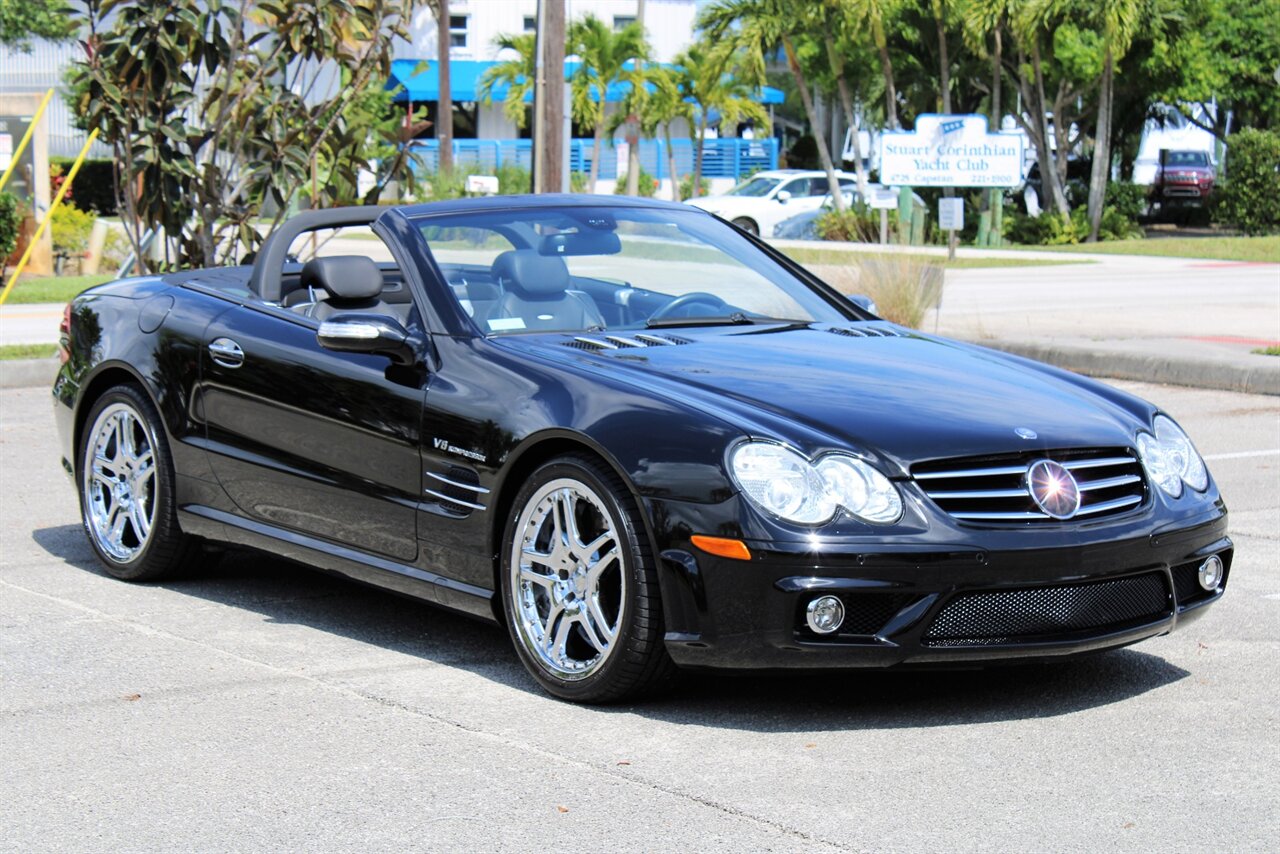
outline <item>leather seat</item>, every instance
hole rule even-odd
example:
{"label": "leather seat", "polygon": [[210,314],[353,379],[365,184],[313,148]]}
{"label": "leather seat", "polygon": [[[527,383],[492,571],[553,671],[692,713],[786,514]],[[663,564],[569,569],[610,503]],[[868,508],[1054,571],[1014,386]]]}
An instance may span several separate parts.
{"label": "leather seat", "polygon": [[326,298],[307,306],[303,314],[321,321],[336,313],[353,311],[380,314],[400,320],[392,306],[379,299],[384,285],[382,274],[375,262],[365,256],[329,256],[313,258],[304,265],[300,277],[300,283],[304,289],[318,288],[324,291]]}
{"label": "leather seat", "polygon": [[495,328],[513,331],[517,329],[540,330],[585,330],[592,327],[605,327],[605,322],[589,295],[569,289],[570,275],[562,257],[541,255],[531,249],[506,251],[495,258],[491,269],[494,280],[505,292],[489,313],[489,321],[519,317],[524,326],[515,327],[500,325]]}

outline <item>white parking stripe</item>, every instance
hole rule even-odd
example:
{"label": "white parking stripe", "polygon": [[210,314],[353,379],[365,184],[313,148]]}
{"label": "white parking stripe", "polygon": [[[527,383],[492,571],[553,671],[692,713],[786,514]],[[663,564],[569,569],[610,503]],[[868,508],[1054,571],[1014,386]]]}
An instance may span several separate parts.
{"label": "white parking stripe", "polygon": [[1272,456],[1280,455],[1280,449],[1269,449],[1267,450],[1260,450],[1204,455],[1203,459],[1207,461]]}

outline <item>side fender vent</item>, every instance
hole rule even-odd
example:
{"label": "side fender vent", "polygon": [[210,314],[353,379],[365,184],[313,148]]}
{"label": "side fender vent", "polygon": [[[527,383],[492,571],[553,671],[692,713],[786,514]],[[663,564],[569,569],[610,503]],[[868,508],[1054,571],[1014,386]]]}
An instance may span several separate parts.
{"label": "side fender vent", "polygon": [[469,516],[472,512],[486,510],[485,506],[490,490],[480,486],[478,473],[470,468],[458,465],[452,465],[443,473],[430,470],[425,471],[426,481],[423,492],[426,501],[443,511],[443,515],[458,517]]}

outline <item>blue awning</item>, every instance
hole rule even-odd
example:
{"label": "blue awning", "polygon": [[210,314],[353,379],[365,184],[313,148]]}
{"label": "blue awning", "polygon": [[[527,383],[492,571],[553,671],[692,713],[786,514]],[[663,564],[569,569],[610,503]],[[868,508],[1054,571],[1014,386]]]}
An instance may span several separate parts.
{"label": "blue awning", "polygon": [[[433,102],[439,99],[438,65],[433,61],[403,59],[393,61],[390,78],[385,89],[401,88],[394,97],[395,102]],[[495,61],[453,60],[450,64],[450,86],[452,99],[457,102],[478,101],[479,82],[485,71],[499,63]],[[784,101],[782,90],[767,86],[761,88],[756,100],[764,104],[778,104]],[[619,82],[607,87],[606,102],[620,102],[630,89],[630,82]],[[507,86],[500,84],[493,88],[494,101],[502,100],[506,94]],[[578,67],[578,63],[568,63],[565,68],[566,81]],[[526,95],[525,100],[532,101],[531,93]]]}

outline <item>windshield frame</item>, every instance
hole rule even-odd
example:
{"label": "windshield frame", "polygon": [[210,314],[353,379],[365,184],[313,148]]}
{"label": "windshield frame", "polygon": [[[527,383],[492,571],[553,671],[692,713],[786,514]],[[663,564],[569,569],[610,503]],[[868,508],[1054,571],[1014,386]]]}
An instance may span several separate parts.
{"label": "windshield frame", "polygon": [[[769,324],[826,323],[872,320],[877,318],[805,268],[754,236],[745,234],[719,217],[692,207],[602,204],[598,209],[601,213],[622,218],[629,212],[649,214],[664,212],[672,216],[705,218],[704,224],[717,229],[718,236],[746,245],[745,260],[712,243],[708,246],[724,253],[731,259],[751,269],[758,265],[767,265],[790,278],[792,284],[816,298],[833,316],[805,320],[801,318],[777,318],[753,313],[751,323]],[[459,330],[485,339],[515,335],[561,334],[566,335],[595,334],[599,335],[636,333],[645,327],[607,327],[604,331],[519,329],[505,330],[485,329],[479,319],[468,313],[449,281],[424,232],[427,227],[445,225],[445,221],[497,214],[518,215],[526,212],[532,221],[560,211],[582,214],[583,205],[559,204],[513,205],[472,210],[415,211],[404,216],[402,236],[412,237],[424,263],[433,273],[432,303],[443,302],[436,313],[454,317]],[[726,316],[689,317],[689,327],[715,325]],[[794,298],[784,287],[770,280],[769,285]]]}

